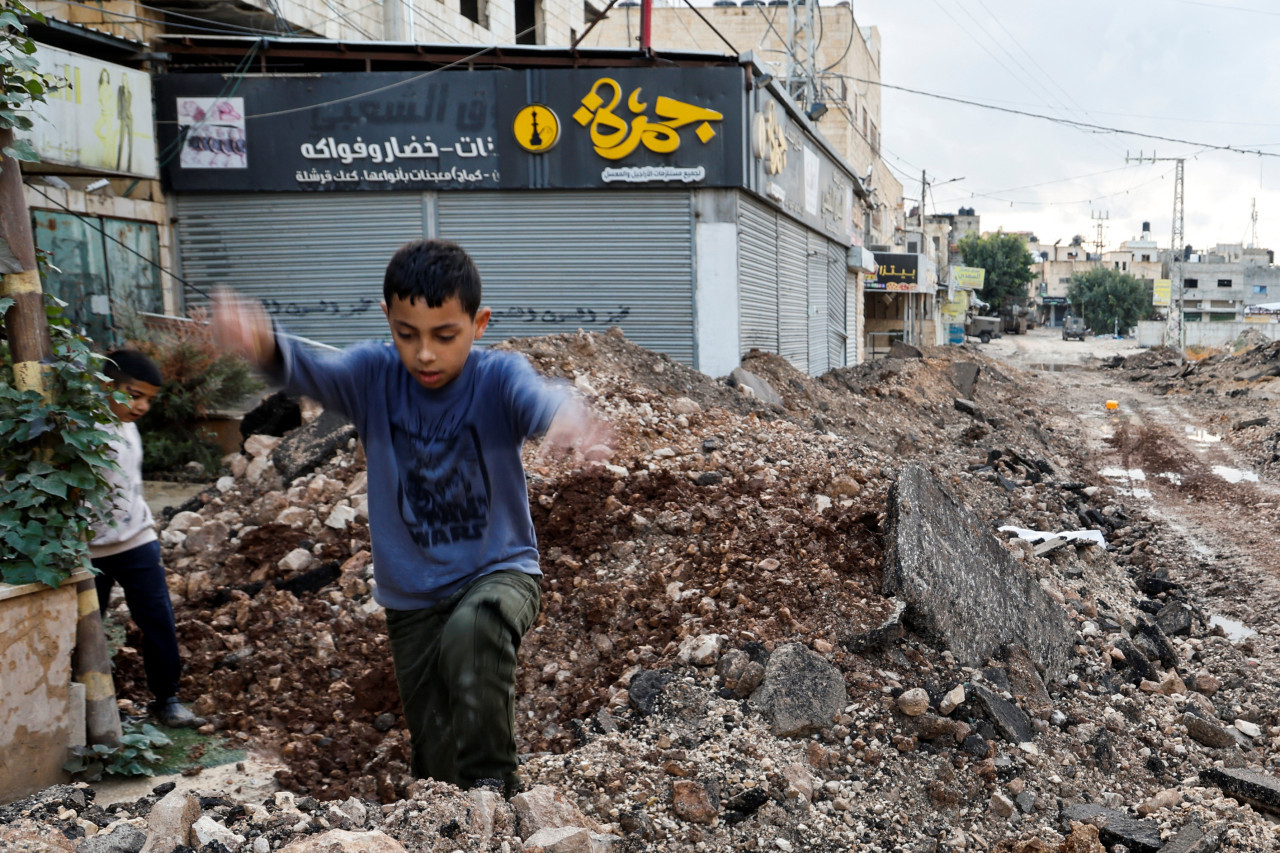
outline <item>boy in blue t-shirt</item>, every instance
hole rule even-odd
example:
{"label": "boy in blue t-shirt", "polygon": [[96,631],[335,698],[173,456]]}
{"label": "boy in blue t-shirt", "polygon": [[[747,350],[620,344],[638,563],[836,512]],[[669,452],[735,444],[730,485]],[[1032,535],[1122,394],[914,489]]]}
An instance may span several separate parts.
{"label": "boy in blue t-shirt", "polygon": [[214,327],[219,339],[283,378],[287,390],[310,397],[347,415],[358,429],[367,459],[370,528],[374,559],[375,599],[384,607],[404,714],[411,736],[414,774],[468,787],[498,779],[511,795],[519,789],[514,724],[514,674],[519,643],[540,610],[539,561],[520,453],[524,439],[545,432],[543,450],[584,451],[609,440],[609,429],[563,389],[547,382],[518,354],[471,348],[489,323],[490,309],[481,307],[481,281],[475,265],[462,248],[445,240],[424,240],[406,244],[392,258],[385,273],[383,306],[395,345],[368,342],[331,357],[315,356],[276,333],[261,305],[224,296],[214,304]]}

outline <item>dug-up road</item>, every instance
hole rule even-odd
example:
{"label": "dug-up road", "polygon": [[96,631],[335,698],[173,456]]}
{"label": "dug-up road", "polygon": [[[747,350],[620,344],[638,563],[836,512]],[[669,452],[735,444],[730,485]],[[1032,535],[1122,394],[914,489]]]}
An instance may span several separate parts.
{"label": "dug-up road", "polygon": [[1280,593],[1280,485],[1252,469],[1250,459],[1227,439],[1239,421],[1274,414],[1275,402],[1242,397],[1183,393],[1179,388],[1162,393],[1148,383],[1130,380],[1125,371],[1103,368],[1104,360],[1143,353],[1130,340],[1101,337],[1064,342],[1057,330],[1041,328],[1021,336],[1005,336],[984,347],[985,353],[1018,368],[1043,374],[1046,397],[1077,417],[1054,424],[1056,430],[1079,433],[1080,446],[1093,452],[1100,473],[1151,516],[1165,522],[1192,548],[1179,576],[1217,608],[1227,633],[1236,639],[1257,634],[1253,645],[1280,652],[1280,632],[1274,609]]}

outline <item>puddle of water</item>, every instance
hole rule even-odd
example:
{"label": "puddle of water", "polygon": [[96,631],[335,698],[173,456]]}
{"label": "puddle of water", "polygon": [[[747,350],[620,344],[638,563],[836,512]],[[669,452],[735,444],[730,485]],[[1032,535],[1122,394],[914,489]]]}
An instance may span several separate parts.
{"label": "puddle of water", "polygon": [[1211,433],[1203,429],[1197,429],[1187,426],[1185,429],[1188,438],[1194,442],[1206,444],[1217,443],[1221,441],[1221,436]]}
{"label": "puddle of water", "polygon": [[1238,643],[1255,635],[1256,631],[1247,627],[1240,621],[1216,615],[1210,617],[1210,627],[1220,626],[1229,640],[1233,643]]}
{"label": "puddle of water", "polygon": [[1156,475],[1157,477],[1166,479],[1174,485],[1182,485],[1183,481],[1182,475],[1176,472],[1161,472]]}
{"label": "puddle of water", "polygon": [[1258,475],[1252,471],[1248,471],[1222,466],[1213,466],[1212,471],[1220,477],[1230,483],[1239,483],[1243,481],[1254,482],[1259,482]]}
{"label": "puddle of water", "polygon": [[1141,469],[1126,469],[1125,468],[1104,468],[1099,472],[1101,476],[1117,479],[1128,479],[1134,481],[1145,481],[1146,477],[1145,472]]}

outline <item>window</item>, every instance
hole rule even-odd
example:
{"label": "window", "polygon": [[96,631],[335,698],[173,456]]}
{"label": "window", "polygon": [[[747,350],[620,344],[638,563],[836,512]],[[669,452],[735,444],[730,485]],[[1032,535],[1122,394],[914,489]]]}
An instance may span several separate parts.
{"label": "window", "polygon": [[1200,322],[1202,319],[1202,314],[1197,312],[1186,312],[1183,319],[1187,322]]}
{"label": "window", "polygon": [[917,254],[919,251],[919,243],[915,241],[907,241],[907,252],[910,254]]}
{"label": "window", "polygon": [[487,28],[488,24],[487,4],[486,0],[460,0],[459,12],[468,19],[481,26]]}
{"label": "window", "polygon": [[1184,288],[1189,289],[1194,289],[1198,288],[1198,279],[1188,278],[1184,280]]}
{"label": "window", "polygon": [[1267,295],[1268,290],[1266,285],[1253,285],[1253,294]]}
{"label": "window", "polygon": [[1232,280],[1228,278],[1226,279],[1217,279],[1217,287],[1222,288],[1228,288],[1232,287]]}
{"label": "window", "polygon": [[937,235],[932,238],[935,253],[939,253],[941,249],[940,239]]}
{"label": "window", "polygon": [[1069,284],[1072,278],[1068,276],[1059,277],[1059,284]]}
{"label": "window", "polygon": [[545,43],[544,27],[543,4],[542,0],[515,0],[515,21],[516,43],[526,45],[541,44]]}

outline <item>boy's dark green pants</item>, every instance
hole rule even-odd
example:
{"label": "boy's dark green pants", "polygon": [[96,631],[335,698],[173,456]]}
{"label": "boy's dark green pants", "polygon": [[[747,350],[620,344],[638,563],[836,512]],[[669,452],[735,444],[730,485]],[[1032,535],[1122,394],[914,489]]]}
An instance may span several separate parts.
{"label": "boy's dark green pants", "polygon": [[500,571],[484,576],[440,604],[421,610],[386,610],[386,616],[397,681],[412,748],[412,772],[419,778],[428,777],[467,788],[484,779],[500,779],[512,793],[519,789],[514,723],[514,676],[520,640],[540,611],[539,578],[517,571]]}

